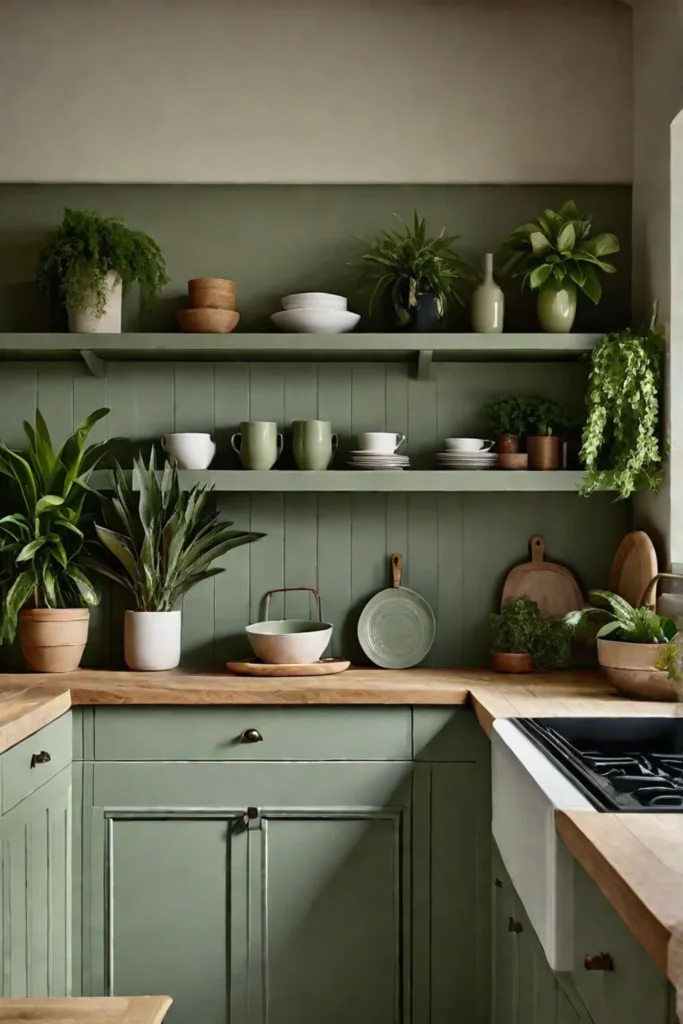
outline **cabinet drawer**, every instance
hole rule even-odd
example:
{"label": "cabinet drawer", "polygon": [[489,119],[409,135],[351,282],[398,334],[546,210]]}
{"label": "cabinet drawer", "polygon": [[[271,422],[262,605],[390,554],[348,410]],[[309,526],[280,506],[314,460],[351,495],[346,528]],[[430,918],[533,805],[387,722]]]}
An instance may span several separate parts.
{"label": "cabinet drawer", "polygon": [[[2,809],[3,813],[16,805],[70,764],[72,759],[72,733],[71,714],[67,713],[32,736],[13,747],[2,755]],[[41,756],[47,755],[50,760],[42,760]]]}
{"label": "cabinet drawer", "polygon": [[294,761],[357,760],[410,760],[412,756],[411,708],[290,707],[286,708],[265,708],[261,706],[217,707],[137,707],[97,707],[94,718],[94,759],[99,760],[171,761],[182,760],[290,760]]}

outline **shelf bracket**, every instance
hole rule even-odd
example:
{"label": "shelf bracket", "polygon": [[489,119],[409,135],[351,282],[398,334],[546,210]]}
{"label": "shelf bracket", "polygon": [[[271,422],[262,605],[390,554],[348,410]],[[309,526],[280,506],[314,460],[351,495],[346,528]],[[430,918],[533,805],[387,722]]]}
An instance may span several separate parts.
{"label": "shelf bracket", "polygon": [[418,359],[416,379],[419,381],[427,381],[431,380],[431,370],[432,366],[433,350],[420,350],[418,353]]}
{"label": "shelf bracket", "polygon": [[89,372],[94,376],[101,379],[106,377],[106,364],[103,359],[90,350],[80,350],[80,354]]}

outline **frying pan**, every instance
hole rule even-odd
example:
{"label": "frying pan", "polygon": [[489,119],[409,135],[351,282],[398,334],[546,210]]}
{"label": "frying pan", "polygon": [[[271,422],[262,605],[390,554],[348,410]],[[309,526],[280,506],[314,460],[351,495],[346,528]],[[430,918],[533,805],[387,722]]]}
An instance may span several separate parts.
{"label": "frying pan", "polygon": [[402,669],[417,665],[426,657],[434,642],[436,626],[435,616],[430,606],[424,598],[414,591],[401,586],[403,559],[401,554],[392,554],[391,561],[393,586],[378,593],[366,604],[360,616],[357,631],[361,647],[370,660],[380,667],[390,669]]}

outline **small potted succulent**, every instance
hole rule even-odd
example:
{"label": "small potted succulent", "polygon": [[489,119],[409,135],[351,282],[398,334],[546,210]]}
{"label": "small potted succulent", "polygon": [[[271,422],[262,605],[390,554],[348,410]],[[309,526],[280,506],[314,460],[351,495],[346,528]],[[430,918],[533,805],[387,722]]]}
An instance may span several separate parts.
{"label": "small potted succulent", "polygon": [[364,276],[373,287],[369,305],[371,315],[378,301],[389,295],[400,326],[423,332],[434,331],[449,307],[454,301],[463,306],[462,285],[476,283],[477,277],[467,263],[459,257],[452,247],[458,236],[447,236],[444,227],[436,238],[428,238],[426,220],[414,212],[412,228],[396,215],[402,230],[385,231],[363,254]]}
{"label": "small potted succulent", "polygon": [[588,594],[593,606],[569,613],[564,620],[569,629],[574,632],[581,628],[588,618],[595,617],[603,622],[597,633],[597,651],[599,663],[609,680],[621,691],[633,697],[649,700],[676,700],[678,688],[675,681],[678,675],[678,627],[672,619],[658,615],[649,607],[635,608],[617,594],[595,589]]}
{"label": "small potted succulent", "polygon": [[488,403],[484,406],[488,426],[493,436],[497,438],[497,452],[505,454],[519,453],[520,438],[527,428],[526,399],[513,395],[501,397]]}
{"label": "small potted succulent", "polygon": [[40,258],[38,281],[49,293],[57,295],[67,309],[70,331],[78,333],[121,333],[122,295],[134,284],[138,284],[141,305],[147,305],[168,281],[164,258],[157,244],[144,232],[129,229],[119,217],[103,218],[91,211],[66,208],[61,224],[50,233]]}
{"label": "small potted succulent", "polygon": [[620,251],[620,244],[615,234],[604,233],[591,238],[592,216],[583,217],[574,201],[567,201],[558,212],[547,210],[530,223],[525,224],[513,232],[501,248],[502,274],[523,278],[523,284],[538,292],[538,317],[542,330],[553,333],[566,333],[572,330],[577,310],[577,287],[596,305],[600,300],[603,292],[598,271],[608,274],[616,274],[616,268],[604,258]]}
{"label": "small potted succulent", "polygon": [[[126,611],[124,626],[124,653],[127,666],[136,671],[165,670],[178,667],[181,650],[181,611],[176,608],[184,594],[199,583],[223,572],[214,562],[228,551],[262,538],[264,534],[232,530],[230,522],[219,522],[218,514],[205,507],[211,490],[197,484],[188,493],[180,490],[177,467],[166,464],[159,480],[153,448],[147,468],[141,457],[135,461],[136,493],[118,464],[113,471],[113,497],[102,496],[105,524],[96,524],[97,535],[104,549],[102,557],[92,563],[93,567],[129,590],[133,595],[135,610]],[[105,559],[105,551],[114,557]]]}
{"label": "small potted succulent", "polygon": [[537,603],[524,595],[504,604],[499,614],[491,614],[492,655],[492,666],[495,671],[503,673],[528,673],[535,669],[550,670],[565,667],[569,661],[571,630],[562,620],[544,618]]}
{"label": "small potted succulent", "polygon": [[561,468],[562,462],[561,440],[557,432],[569,426],[570,418],[566,409],[561,403],[537,394],[526,400],[525,413],[527,428],[528,469],[533,470],[557,470]]}

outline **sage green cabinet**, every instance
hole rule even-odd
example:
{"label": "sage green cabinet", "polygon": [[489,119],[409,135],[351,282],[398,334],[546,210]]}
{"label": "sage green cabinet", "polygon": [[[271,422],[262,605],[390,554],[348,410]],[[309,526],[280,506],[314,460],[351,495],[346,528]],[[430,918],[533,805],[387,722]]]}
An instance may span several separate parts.
{"label": "sage green cabinet", "polygon": [[66,768],[28,796],[0,819],[0,862],[2,870],[1,900],[2,904],[2,995],[17,997],[67,996],[71,994],[71,847],[71,768]]}

